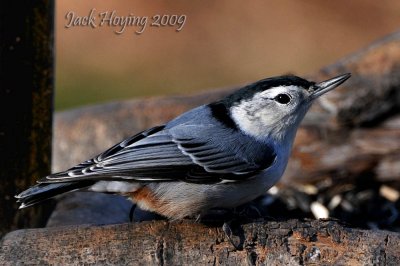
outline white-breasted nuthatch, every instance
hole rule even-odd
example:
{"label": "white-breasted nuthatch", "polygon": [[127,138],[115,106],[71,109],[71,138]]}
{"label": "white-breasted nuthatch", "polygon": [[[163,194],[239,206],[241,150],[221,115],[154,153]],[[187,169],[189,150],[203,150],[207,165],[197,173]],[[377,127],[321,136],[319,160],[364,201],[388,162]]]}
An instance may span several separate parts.
{"label": "white-breasted nuthatch", "polygon": [[351,74],[345,74],[320,83],[311,82],[295,76],[283,76],[264,79],[244,87],[222,100],[195,108],[181,115],[164,125],[151,128],[124,140],[95,157],[63,172],[52,174],[39,180],[37,184],[16,196],[21,203],[20,208],[27,207],[62,193],[78,189],[121,194],[128,197],[142,209],[155,212],[171,219],[179,219],[189,216],[200,215],[213,208],[233,208],[255,199],[264,193],[277,182],[284,173],[298,126],[315,99],[338,86],[349,78]]}

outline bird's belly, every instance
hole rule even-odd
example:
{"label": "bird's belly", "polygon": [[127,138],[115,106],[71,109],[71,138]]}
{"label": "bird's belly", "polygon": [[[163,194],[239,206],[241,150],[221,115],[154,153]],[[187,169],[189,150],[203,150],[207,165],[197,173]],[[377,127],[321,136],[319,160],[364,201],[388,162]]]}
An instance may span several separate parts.
{"label": "bird's belly", "polygon": [[279,180],[281,174],[275,174],[270,171],[265,171],[248,180],[240,182],[232,182],[217,184],[199,184],[180,182],[150,183],[146,185],[146,189],[142,190],[132,197],[142,209],[154,211],[172,219],[178,219],[203,213],[212,208],[233,208],[248,202],[258,197],[263,194]]}
{"label": "bird's belly", "polygon": [[[262,172],[250,179],[246,181],[236,183],[228,184],[221,184],[219,189],[216,193],[221,198],[213,203],[216,205],[211,208],[233,208],[239,206],[255,199],[260,196],[264,194],[278,181],[281,176],[280,172],[275,174],[270,171],[272,169]],[[225,187],[227,185],[230,187]]]}

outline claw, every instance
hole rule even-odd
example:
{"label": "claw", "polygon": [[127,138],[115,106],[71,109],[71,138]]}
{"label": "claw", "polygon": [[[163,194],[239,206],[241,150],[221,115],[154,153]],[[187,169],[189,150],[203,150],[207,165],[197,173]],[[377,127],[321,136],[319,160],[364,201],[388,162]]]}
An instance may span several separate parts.
{"label": "claw", "polygon": [[133,222],[134,214],[135,208],[136,210],[136,205],[135,204],[133,205],[132,206],[130,210],[129,215],[130,222]]}
{"label": "claw", "polygon": [[237,220],[233,219],[233,220],[223,223],[222,229],[224,232],[230,243],[231,243],[235,250],[241,250],[243,249],[244,239],[245,238],[243,229],[240,224]]}

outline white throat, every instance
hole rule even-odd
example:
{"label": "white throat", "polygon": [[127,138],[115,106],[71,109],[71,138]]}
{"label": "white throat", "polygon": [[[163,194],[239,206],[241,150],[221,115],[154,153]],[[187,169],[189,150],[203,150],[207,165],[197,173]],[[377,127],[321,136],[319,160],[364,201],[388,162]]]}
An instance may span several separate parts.
{"label": "white throat", "polygon": [[293,139],[296,133],[298,125],[297,125],[296,121],[276,121],[270,118],[269,116],[263,115],[263,112],[257,112],[250,116],[248,114],[249,110],[244,108],[238,107],[233,107],[231,110],[231,115],[233,119],[240,129],[246,134],[254,137],[259,140],[264,140],[269,139],[273,140],[277,142],[288,141],[289,139]]}

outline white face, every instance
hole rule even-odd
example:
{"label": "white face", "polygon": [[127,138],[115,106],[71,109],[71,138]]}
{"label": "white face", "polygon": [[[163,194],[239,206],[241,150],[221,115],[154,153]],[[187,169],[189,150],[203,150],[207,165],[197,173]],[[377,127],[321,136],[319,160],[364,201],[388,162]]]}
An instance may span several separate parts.
{"label": "white face", "polygon": [[264,139],[267,137],[273,138],[277,141],[282,141],[287,138],[294,138],[298,126],[311,105],[311,101],[307,100],[310,94],[305,90],[295,86],[279,86],[257,93],[250,99],[242,100],[238,105],[231,107],[231,113],[232,117],[242,130],[247,134],[255,137],[259,139]]}

